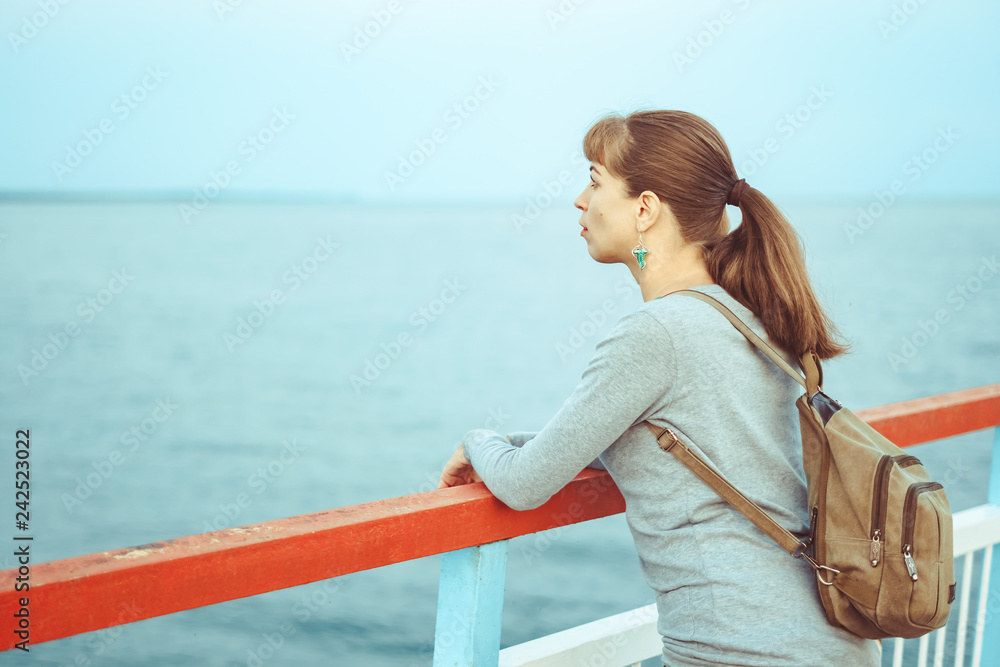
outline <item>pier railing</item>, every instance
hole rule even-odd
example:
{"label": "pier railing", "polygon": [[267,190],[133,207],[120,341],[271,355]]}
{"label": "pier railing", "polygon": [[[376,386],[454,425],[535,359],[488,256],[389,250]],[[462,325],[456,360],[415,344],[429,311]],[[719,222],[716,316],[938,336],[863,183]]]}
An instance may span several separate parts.
{"label": "pier railing", "polygon": [[[624,512],[624,500],[607,472],[588,468],[539,508],[515,512],[496,499],[482,483],[403,496],[267,522],[31,565],[29,593],[15,591],[19,569],[0,571],[0,602],[5,610],[18,609],[25,594],[30,599],[30,641],[32,645],[149,618],[300,585],[436,554],[442,554],[433,666],[578,665],[600,656],[602,665],[629,665],[660,654],[660,640],[655,628],[656,614],[652,605],[501,650],[500,637],[507,545],[511,538]],[[935,664],[963,665],[967,654],[975,664],[1000,666],[1000,554],[993,558],[994,546],[1000,539],[1000,383],[856,412],[859,416],[896,444],[905,447],[993,427],[993,453],[987,504],[955,514],[956,575],[961,572],[958,595],[948,627],[922,639],[885,643],[899,666],[909,643],[914,642],[921,666],[927,662],[933,638]],[[979,584],[971,635],[969,616],[975,570]],[[13,649],[19,638],[5,629],[5,649]],[[274,562],[296,562],[296,568],[273,568]]]}

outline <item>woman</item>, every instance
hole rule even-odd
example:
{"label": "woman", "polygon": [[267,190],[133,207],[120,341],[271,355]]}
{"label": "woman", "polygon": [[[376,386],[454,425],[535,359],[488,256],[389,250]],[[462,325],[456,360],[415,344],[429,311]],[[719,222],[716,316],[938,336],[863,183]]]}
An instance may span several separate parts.
{"label": "woman", "polygon": [[[802,559],[792,558],[657,443],[645,420],[659,429],[667,426],[794,535],[804,538],[810,529],[798,414],[794,404],[802,389],[708,303],[672,292],[690,288],[717,298],[794,365],[807,349],[826,360],[849,351],[830,337],[835,329],[813,295],[797,233],[769,199],[737,177],[727,146],[715,128],[697,115],[660,109],[603,117],[587,131],[583,150],[591,165],[591,181],[575,202],[589,253],[599,263],[626,263],[641,290],[643,304],[621,318],[597,347],[575,390],[541,432],[503,435],[488,429],[471,429],[445,467],[438,488],[482,480],[500,501],[519,511],[539,507],[587,466],[607,469],[626,500],[626,515],[646,582],[655,590],[664,665],[839,665],[864,666],[880,664],[880,644],[830,625],[822,609],[812,568]],[[726,204],[740,207],[742,223],[730,233]]]}

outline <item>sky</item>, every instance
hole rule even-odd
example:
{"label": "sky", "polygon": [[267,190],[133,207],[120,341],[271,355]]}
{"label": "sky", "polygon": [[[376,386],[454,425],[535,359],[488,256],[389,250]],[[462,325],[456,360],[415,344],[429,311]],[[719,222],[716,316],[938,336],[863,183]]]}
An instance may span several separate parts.
{"label": "sky", "polygon": [[531,201],[547,190],[568,198],[586,185],[586,165],[579,148],[587,128],[603,114],[658,108],[682,109],[700,115],[717,127],[729,145],[739,175],[763,192],[792,201],[869,200],[902,181],[912,200],[996,200],[1000,191],[995,163],[1000,137],[997,121],[1000,73],[1000,3],[984,1],[824,2],[729,0],[710,2],[603,2],[592,0],[477,2],[398,0],[342,3],[247,0],[152,0],[140,3],[105,0],[6,0],[0,7],[0,197],[134,196],[307,199],[377,203]]}

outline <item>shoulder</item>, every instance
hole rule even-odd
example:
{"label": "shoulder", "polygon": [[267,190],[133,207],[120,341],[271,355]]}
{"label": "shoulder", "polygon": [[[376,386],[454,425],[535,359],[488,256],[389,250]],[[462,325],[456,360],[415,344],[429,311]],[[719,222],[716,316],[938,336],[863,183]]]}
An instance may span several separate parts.
{"label": "shoulder", "polygon": [[[687,294],[673,293],[643,304],[642,308],[658,319],[677,342],[678,349],[691,346],[714,345],[727,342],[741,348],[754,346],[714,304]],[[739,319],[747,327],[779,354],[790,366],[795,367],[798,363],[787,351],[775,345],[761,319],[718,284],[700,286],[691,289],[712,298]]]}
{"label": "shoulder", "polygon": [[594,359],[601,360],[618,368],[630,368],[636,364],[646,363],[651,359],[667,360],[674,355],[674,343],[670,332],[661,318],[648,308],[648,304],[644,304],[621,316],[608,332],[596,345]]}
{"label": "shoulder", "polygon": [[[733,328],[727,319],[713,304],[691,295],[676,292],[643,303],[620,318],[605,338],[598,343],[598,350],[609,346],[634,348],[672,350],[675,337],[700,336],[708,330]],[[696,291],[710,297],[734,314],[760,335],[761,324],[752,312],[717,284],[697,286],[686,291]]]}
{"label": "shoulder", "polygon": [[591,378],[594,382],[605,381],[627,389],[637,384],[653,388],[673,371],[675,348],[672,337],[661,321],[645,308],[641,306],[622,315],[603,338],[597,342],[591,361],[583,374],[584,382]]}
{"label": "shoulder", "polygon": [[622,315],[614,325],[601,343],[611,340],[618,341],[630,341],[635,343],[669,335],[661,319],[656,316],[655,311],[649,308],[647,302],[632,310]]}
{"label": "shoulder", "polygon": [[690,312],[695,311],[699,312],[706,308],[712,309],[712,306],[703,300],[691,294],[691,292],[696,292],[713,299],[732,310],[736,309],[741,314],[749,311],[720,285],[716,284],[702,285],[670,293],[664,296],[644,303],[642,307],[658,312],[666,311],[673,312]]}
{"label": "shoulder", "polygon": [[713,299],[731,312],[752,328],[757,329],[753,325],[758,323],[754,314],[725,290],[720,284],[696,286],[698,287],[669,294],[663,297],[644,303],[639,309],[646,312],[666,327],[675,330],[679,327],[686,327],[707,320],[711,322],[726,321],[724,316],[713,303],[707,301],[685,292],[697,292]]}

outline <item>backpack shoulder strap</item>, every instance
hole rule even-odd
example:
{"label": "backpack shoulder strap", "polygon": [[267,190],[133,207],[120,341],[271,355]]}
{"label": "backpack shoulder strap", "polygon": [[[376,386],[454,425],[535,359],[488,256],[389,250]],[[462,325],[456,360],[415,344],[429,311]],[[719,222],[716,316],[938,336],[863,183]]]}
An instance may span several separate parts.
{"label": "backpack shoulder strap", "polygon": [[[661,449],[672,454],[732,506],[739,511],[766,535],[775,541],[783,549],[791,555],[798,557],[807,546],[777,522],[761,508],[738,490],[720,474],[709,466],[677,437],[671,429],[664,428],[658,432],[649,421],[644,421],[646,425],[655,436]],[[668,442],[661,440],[662,436],[668,433],[670,437]]]}
{"label": "backpack shoulder strap", "polygon": [[[695,290],[683,289],[669,294],[680,294],[695,297],[711,305],[721,312],[748,340],[763,352],[775,363],[802,386],[806,388],[806,379],[790,366],[767,342],[762,339],[728,308],[715,298]],[[817,385],[822,386],[822,378],[820,374]]]}

